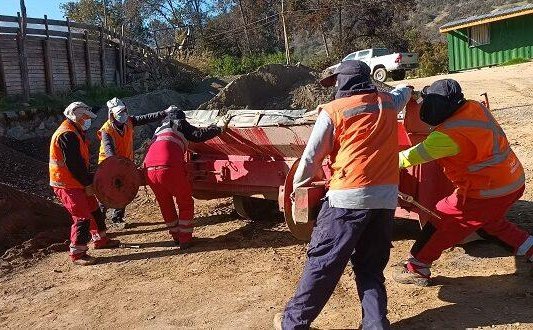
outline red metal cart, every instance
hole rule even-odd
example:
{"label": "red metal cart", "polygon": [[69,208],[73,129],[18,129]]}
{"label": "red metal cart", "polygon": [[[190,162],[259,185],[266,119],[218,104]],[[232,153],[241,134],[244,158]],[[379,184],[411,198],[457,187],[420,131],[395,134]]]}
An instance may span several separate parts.
{"label": "red metal cart", "polygon": [[[329,175],[328,159],[323,164],[324,174],[309,187],[296,189],[294,201],[297,205],[294,220],[291,210],[292,181],[297,165],[313,126],[313,116],[296,124],[242,127],[230,127],[224,134],[205,143],[191,144],[188,161],[193,183],[194,197],[200,199],[208,199],[232,196],[236,210],[242,217],[257,220],[269,215],[271,210],[275,208],[283,212],[290,231],[297,239],[308,240],[313,226],[314,213],[319,200],[324,196]],[[452,191],[453,187],[435,163],[428,163],[401,173],[400,191],[414,197],[417,202],[432,210],[437,202]],[[421,141],[430,132],[430,128],[419,119],[420,105],[411,100],[406,107],[405,119],[398,119],[398,135],[400,150],[407,148]],[[401,200],[396,213],[397,217],[426,221],[429,215]]]}

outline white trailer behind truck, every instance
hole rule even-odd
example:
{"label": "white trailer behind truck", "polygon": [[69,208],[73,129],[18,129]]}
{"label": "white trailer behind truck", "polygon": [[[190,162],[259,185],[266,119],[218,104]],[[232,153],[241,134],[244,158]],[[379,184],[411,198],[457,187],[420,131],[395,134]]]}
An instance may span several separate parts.
{"label": "white trailer behind truck", "polygon": [[[372,48],[354,52],[347,55],[342,61],[351,60],[360,60],[368,64],[372,71],[373,78],[378,81],[384,82],[389,77],[395,80],[401,80],[405,78],[406,74],[406,70],[414,69],[418,67],[418,54],[414,53],[393,53],[385,48]],[[327,68],[326,70],[333,72],[340,64],[339,63]]]}

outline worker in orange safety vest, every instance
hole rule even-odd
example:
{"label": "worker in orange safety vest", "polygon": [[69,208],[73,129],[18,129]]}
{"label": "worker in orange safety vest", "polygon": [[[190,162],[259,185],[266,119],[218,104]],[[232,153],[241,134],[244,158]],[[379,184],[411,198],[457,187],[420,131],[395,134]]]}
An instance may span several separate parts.
{"label": "worker in orange safety vest", "polygon": [[326,156],[330,155],[332,172],[329,189],[320,209],[307,251],[307,259],[296,292],[285,308],[283,313],[276,314],[273,325],[277,329],[308,329],[328,301],[349,261],[354,272],[357,289],[363,310],[362,329],[390,329],[390,324],[387,315],[387,297],[385,285],[384,270],[389,259],[391,245],[393,216],[397,203],[399,177],[397,152],[398,148],[397,116],[411,97],[411,87],[399,86],[390,92],[380,92],[371,80],[371,68],[363,61],[350,60],[341,62],[333,74],[320,81],[324,87],[336,86],[335,100],[320,106],[320,111],[294,176],[293,184],[295,188],[307,186],[322,172],[322,165]]}
{"label": "worker in orange safety vest", "polygon": [[456,189],[451,195],[438,202],[436,208],[441,219],[434,219],[424,225],[423,230],[413,246],[407,260],[401,264],[394,276],[395,280],[401,283],[425,286],[429,284],[431,263],[438,259],[443,251],[459,243],[476,231],[483,237],[490,237],[496,239],[510,247],[517,256],[526,256],[526,260],[533,261],[533,236],[506,219],[505,215],[508,210],[523,194],[525,187],[525,174],[521,163],[513,151],[503,130],[486,107],[479,102],[465,99],[459,83],[452,79],[444,79],[424,88],[422,93],[423,101],[420,113],[421,120],[435,128],[424,141],[409,149],[399,152],[400,169],[436,160],[450,181],[455,185]]}
{"label": "worker in orange safety vest", "polygon": [[92,185],[93,178],[89,170],[89,143],[85,132],[91,127],[91,122],[96,116],[87,105],[81,102],[73,102],[65,109],[64,114],[66,118],[52,136],[50,146],[50,158],[49,163],[50,185],[61,202],[71,215],[73,221],[70,238],[70,257],[74,264],[81,265],[90,265],[95,263],[96,259],[87,254],[88,244],[93,239],[95,249],[119,247],[119,241],[106,238],[106,230],[105,217],[99,208]]}
{"label": "worker in orange safety vest", "polygon": [[[100,143],[98,163],[100,163],[110,156],[121,156],[133,160],[134,154],[134,127],[159,121],[165,118],[170,109],[138,116],[130,115],[126,106],[123,101],[115,97],[107,102],[108,114],[108,119],[103,125],[97,133]],[[113,214],[111,219],[114,225],[118,228],[124,229],[127,226],[124,220],[125,208],[113,209]],[[99,205],[105,215],[106,211],[105,206]]]}

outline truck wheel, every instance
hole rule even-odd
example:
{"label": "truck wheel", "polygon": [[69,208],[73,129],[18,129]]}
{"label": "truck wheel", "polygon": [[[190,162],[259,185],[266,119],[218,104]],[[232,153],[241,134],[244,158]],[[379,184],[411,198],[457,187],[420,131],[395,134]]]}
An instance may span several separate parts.
{"label": "truck wheel", "polygon": [[399,71],[394,71],[390,73],[391,78],[395,81],[401,80],[405,79],[406,75],[406,71],[402,70],[397,70]]}
{"label": "truck wheel", "polygon": [[273,218],[280,218],[280,213],[278,209],[278,205],[276,201],[266,199],[250,197],[246,196],[239,196],[235,195],[233,198],[233,204],[236,211],[243,218],[255,221],[262,220],[270,220]]}
{"label": "truck wheel", "polygon": [[373,77],[376,80],[382,82],[386,81],[388,73],[384,67],[379,67],[374,70]]}

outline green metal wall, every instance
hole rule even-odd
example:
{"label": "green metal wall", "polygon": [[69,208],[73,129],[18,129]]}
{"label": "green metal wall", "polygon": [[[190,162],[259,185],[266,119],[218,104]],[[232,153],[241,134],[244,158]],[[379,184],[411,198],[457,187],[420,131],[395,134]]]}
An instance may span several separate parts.
{"label": "green metal wall", "polygon": [[533,15],[527,15],[519,17],[513,18],[492,23],[490,23],[490,44],[473,47],[469,47],[467,29],[450,31],[447,35],[448,45],[449,69],[451,72],[488,66],[500,64],[515,58],[533,58]]}

